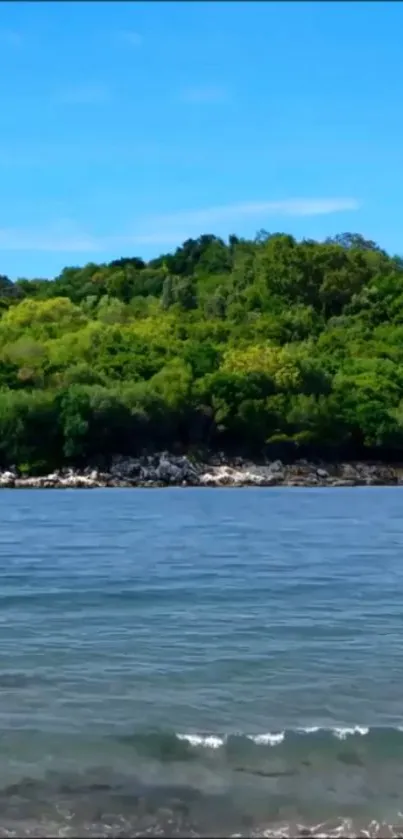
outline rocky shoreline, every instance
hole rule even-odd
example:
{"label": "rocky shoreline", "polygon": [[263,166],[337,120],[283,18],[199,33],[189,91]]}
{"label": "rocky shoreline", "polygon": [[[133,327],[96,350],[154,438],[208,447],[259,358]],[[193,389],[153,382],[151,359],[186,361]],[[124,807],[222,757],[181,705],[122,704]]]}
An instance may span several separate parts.
{"label": "rocky shoreline", "polygon": [[171,486],[194,487],[235,487],[258,486],[315,487],[380,486],[403,485],[403,464],[393,466],[379,463],[357,462],[332,464],[299,460],[289,465],[279,460],[254,463],[243,458],[229,458],[222,454],[213,456],[203,462],[187,456],[176,456],[163,451],[163,453],[135,458],[120,457],[115,459],[107,471],[89,467],[81,471],[69,468],[41,476],[23,476],[16,467],[0,473],[0,488],[33,488],[43,489],[125,487],[164,487]]}

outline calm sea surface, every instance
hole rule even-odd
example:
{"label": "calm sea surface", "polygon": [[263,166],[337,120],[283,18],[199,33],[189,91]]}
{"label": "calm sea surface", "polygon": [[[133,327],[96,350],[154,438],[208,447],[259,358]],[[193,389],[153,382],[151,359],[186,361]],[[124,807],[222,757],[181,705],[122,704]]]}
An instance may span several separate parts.
{"label": "calm sea surface", "polygon": [[403,489],[398,488],[325,489],[1,491],[0,500],[0,835],[89,835],[294,835],[307,829],[365,835],[390,835],[403,833]]}

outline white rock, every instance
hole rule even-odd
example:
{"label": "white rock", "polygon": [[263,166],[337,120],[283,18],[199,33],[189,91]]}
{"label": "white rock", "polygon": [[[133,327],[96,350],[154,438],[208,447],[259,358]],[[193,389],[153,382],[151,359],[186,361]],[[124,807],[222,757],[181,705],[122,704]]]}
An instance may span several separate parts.
{"label": "white rock", "polygon": [[206,472],[200,476],[200,483],[206,486],[210,485],[221,486],[260,485],[264,485],[266,481],[262,475],[245,470],[236,470],[226,466],[216,467],[213,471]]}
{"label": "white rock", "polygon": [[254,473],[247,471],[249,472],[244,473],[244,480],[245,480],[252,485],[261,486],[265,485],[266,482],[264,476],[256,473]]}
{"label": "white rock", "polygon": [[10,471],[5,471],[0,476],[2,481],[11,481],[15,479],[16,477],[15,473]]}
{"label": "white rock", "polygon": [[269,486],[278,484],[280,480],[284,478],[283,474],[278,473],[276,474],[270,474],[263,476],[262,485]]}
{"label": "white rock", "polygon": [[342,467],[342,474],[344,479],[347,479],[352,480],[357,479],[358,475],[357,470],[355,467],[350,464],[343,464]]}
{"label": "white rock", "polygon": [[15,480],[16,487],[38,488],[42,486],[44,479],[39,477],[26,477]]}
{"label": "white rock", "polygon": [[269,465],[269,467],[270,471],[274,473],[281,472],[283,471],[283,464],[281,460],[277,460],[273,462]]}
{"label": "white rock", "polygon": [[73,474],[57,482],[60,485],[69,488],[95,488],[101,486],[100,482],[90,477],[78,474]]}
{"label": "white rock", "polygon": [[210,472],[209,472],[202,474],[200,477],[200,483],[203,485],[207,485],[205,486],[218,483],[216,475]]}
{"label": "white rock", "polygon": [[9,472],[5,472],[1,474],[0,475],[0,488],[4,488],[13,487],[15,483],[16,478],[14,474]]}

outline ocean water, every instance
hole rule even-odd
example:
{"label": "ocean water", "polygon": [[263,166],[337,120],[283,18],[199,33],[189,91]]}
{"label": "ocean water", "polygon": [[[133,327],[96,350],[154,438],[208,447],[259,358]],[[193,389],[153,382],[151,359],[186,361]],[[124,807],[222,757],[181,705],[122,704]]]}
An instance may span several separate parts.
{"label": "ocean water", "polygon": [[204,489],[65,491],[1,491],[0,501],[0,835],[89,836],[172,836],[403,835],[403,489],[374,488],[330,489]]}

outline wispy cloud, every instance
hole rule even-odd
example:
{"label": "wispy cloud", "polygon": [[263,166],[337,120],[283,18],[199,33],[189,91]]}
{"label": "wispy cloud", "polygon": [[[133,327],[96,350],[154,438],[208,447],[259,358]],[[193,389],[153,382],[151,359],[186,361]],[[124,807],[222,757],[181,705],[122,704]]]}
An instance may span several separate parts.
{"label": "wispy cloud", "polygon": [[193,86],[182,89],[179,94],[179,100],[182,102],[191,104],[206,103],[221,103],[225,101],[229,98],[229,93],[224,87],[218,86]]}
{"label": "wispy cloud", "polygon": [[20,47],[23,42],[23,37],[21,33],[15,30],[8,29],[4,29],[0,28],[0,44],[12,47]]}
{"label": "wispy cloud", "polygon": [[0,251],[18,251],[74,253],[101,253],[119,247],[158,245],[176,245],[178,241],[178,233],[141,233],[137,235],[123,235],[97,236],[84,232],[70,230],[62,225],[51,225],[40,228],[0,228]]}
{"label": "wispy cloud", "polygon": [[58,101],[66,104],[79,105],[83,105],[102,104],[108,100],[110,95],[110,90],[106,86],[98,84],[84,84],[70,87],[63,89],[56,94]]}
{"label": "wispy cloud", "polygon": [[57,224],[52,224],[39,228],[0,228],[0,251],[18,250],[25,251],[58,252],[87,252],[98,251],[100,243],[94,238],[86,234],[82,234],[76,230],[74,225],[62,222]]}
{"label": "wispy cloud", "polygon": [[323,198],[306,199],[296,198],[277,201],[246,202],[187,211],[156,217],[152,221],[160,226],[178,227],[201,226],[235,221],[251,217],[274,216],[295,216],[293,217],[324,215],[338,212],[358,210],[361,204],[354,198]]}
{"label": "wispy cloud", "polygon": [[112,244],[124,246],[137,245],[141,246],[156,245],[169,245],[176,246],[181,242],[185,240],[189,234],[186,230],[181,231],[157,230],[155,232],[145,233],[140,232],[136,234],[117,237],[114,237]]}
{"label": "wispy cloud", "polygon": [[116,33],[116,37],[115,40],[121,43],[125,43],[128,45],[135,47],[139,47],[142,43],[143,40],[141,35],[137,32],[133,30],[121,30]]}
{"label": "wispy cloud", "polygon": [[[202,166],[204,161],[203,153],[189,145],[184,149],[179,145],[170,145],[164,142],[162,137],[158,140],[145,142],[132,140],[128,134],[127,136],[103,143],[101,137],[98,143],[84,142],[77,138],[68,142],[65,138],[57,141],[45,138],[31,141],[25,139],[0,139],[0,169],[17,169],[24,167],[46,169],[63,166],[92,167],[102,165],[137,166],[173,166],[188,167]],[[51,98],[56,99],[54,91]]]}
{"label": "wispy cloud", "polygon": [[174,246],[190,236],[198,235],[216,225],[233,225],[249,218],[255,218],[261,224],[269,216],[305,217],[357,210],[361,206],[356,199],[347,198],[292,199],[277,201],[248,202],[164,215],[152,216],[133,226],[132,231],[108,236],[97,236],[81,230],[73,222],[66,220],[36,229],[0,228],[0,251],[10,250],[75,253],[100,253],[123,247],[158,245]]}

